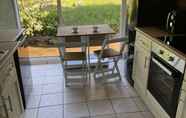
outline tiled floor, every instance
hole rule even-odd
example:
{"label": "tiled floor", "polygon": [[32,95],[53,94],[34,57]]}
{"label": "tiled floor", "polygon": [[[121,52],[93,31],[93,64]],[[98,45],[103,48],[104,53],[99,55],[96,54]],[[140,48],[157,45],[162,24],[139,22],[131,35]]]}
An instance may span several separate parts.
{"label": "tiled floor", "polygon": [[[64,81],[62,67],[60,64],[47,64],[43,65],[22,65],[22,71],[25,72],[31,67],[31,73],[26,73],[23,75],[25,79],[24,78],[24,83],[26,91],[27,99],[27,108],[24,114],[23,113],[23,118],[154,118],[151,114],[133,89],[127,82],[124,77],[124,68],[120,67],[121,72],[123,77],[122,81],[118,81],[110,83],[102,84],[104,83],[95,82],[93,78],[92,79],[90,87],[83,88],[81,87],[74,87],[66,88],[64,85]],[[32,88],[31,80],[32,78],[33,84],[33,88]],[[123,62],[120,62],[120,65],[123,65]]]}

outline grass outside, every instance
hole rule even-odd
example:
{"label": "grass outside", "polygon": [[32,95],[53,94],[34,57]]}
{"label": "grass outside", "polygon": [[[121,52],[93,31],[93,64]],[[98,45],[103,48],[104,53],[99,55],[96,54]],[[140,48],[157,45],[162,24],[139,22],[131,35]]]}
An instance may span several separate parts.
{"label": "grass outside", "polygon": [[[74,0],[62,0],[62,13],[64,20],[64,24],[67,25],[76,25],[103,24],[108,24],[117,32],[119,28],[120,12],[120,8],[121,0]],[[58,56],[58,50],[54,48],[50,49],[46,48],[37,48],[27,47],[29,48],[24,48],[20,49],[19,53],[21,57],[34,57],[53,56]],[[55,15],[55,13],[52,13],[57,11],[53,9],[56,9],[56,0],[43,0],[43,2],[47,2],[48,6],[51,6],[48,8],[47,6],[47,10],[51,15]],[[26,6],[30,7],[30,4],[37,4],[37,1],[39,0],[24,0],[26,4]],[[49,21],[48,25],[49,24],[50,24],[55,21]],[[46,11],[42,11],[40,12],[44,12]]]}

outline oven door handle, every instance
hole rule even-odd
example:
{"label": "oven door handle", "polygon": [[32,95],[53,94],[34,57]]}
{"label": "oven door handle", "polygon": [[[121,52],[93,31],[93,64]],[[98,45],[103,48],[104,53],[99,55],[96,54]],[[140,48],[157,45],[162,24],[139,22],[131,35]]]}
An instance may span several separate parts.
{"label": "oven door handle", "polygon": [[157,60],[154,58],[152,58],[152,61],[155,63],[163,70],[170,76],[172,76],[172,72],[163,65]]}

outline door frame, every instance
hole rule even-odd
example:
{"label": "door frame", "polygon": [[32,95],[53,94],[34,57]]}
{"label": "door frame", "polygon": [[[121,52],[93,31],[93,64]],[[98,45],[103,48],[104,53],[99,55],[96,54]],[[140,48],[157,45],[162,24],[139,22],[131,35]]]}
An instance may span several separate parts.
{"label": "door frame", "polygon": [[120,15],[120,35],[122,36],[126,36],[127,34],[126,33],[127,21],[126,23],[127,19],[127,11],[126,0],[121,0],[121,4]]}
{"label": "door frame", "polygon": [[14,11],[15,12],[16,22],[17,29],[21,29],[21,24],[19,12],[17,0],[11,0]]}

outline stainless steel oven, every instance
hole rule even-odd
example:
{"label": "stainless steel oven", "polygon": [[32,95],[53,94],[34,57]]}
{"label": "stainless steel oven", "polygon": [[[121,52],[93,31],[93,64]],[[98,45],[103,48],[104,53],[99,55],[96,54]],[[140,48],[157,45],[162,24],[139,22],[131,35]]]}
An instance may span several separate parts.
{"label": "stainless steel oven", "polygon": [[148,90],[156,100],[167,113],[171,118],[175,118],[176,113],[178,104],[178,100],[182,83],[184,74],[185,62],[185,61],[180,58],[166,49],[160,46],[155,44],[152,49],[151,59],[150,66],[148,82]]}

